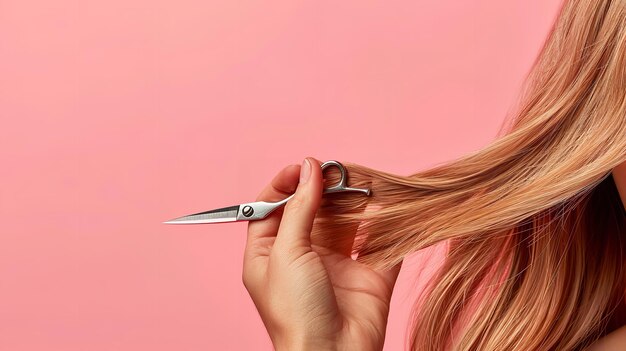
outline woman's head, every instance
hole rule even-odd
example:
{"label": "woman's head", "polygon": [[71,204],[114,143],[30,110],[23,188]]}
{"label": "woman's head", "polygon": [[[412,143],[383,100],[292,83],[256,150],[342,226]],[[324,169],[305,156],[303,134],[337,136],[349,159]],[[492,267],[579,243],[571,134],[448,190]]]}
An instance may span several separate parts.
{"label": "woman's head", "polygon": [[[625,292],[623,258],[626,248],[626,216],[611,174],[613,168],[626,161],[626,0],[571,0],[565,2],[547,39],[525,82],[519,104],[494,142],[483,149],[453,161],[407,176],[400,176],[347,162],[350,186],[371,186],[373,196],[365,197],[349,194],[331,194],[325,196],[313,229],[312,239],[332,247],[344,247],[353,243],[360,262],[379,268],[390,268],[412,252],[438,244],[448,244],[447,257],[416,305],[411,345],[416,350],[440,350],[452,344],[459,349],[555,349],[564,350],[581,348],[618,325]],[[329,174],[327,178],[331,183],[338,179],[336,174]]]}

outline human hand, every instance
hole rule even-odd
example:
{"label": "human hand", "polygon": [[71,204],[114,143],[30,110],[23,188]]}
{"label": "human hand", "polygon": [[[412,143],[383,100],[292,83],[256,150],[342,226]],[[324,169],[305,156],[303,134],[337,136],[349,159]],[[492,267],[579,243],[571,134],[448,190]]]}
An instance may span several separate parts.
{"label": "human hand", "polygon": [[[320,205],[323,188],[323,180],[320,162],[313,158],[307,158],[311,166],[307,173],[306,166],[292,165],[285,167],[260,194],[256,201],[279,201],[296,192],[285,206],[276,210],[263,220],[249,222],[242,277],[243,281],[262,319],[276,350],[379,350],[383,348],[391,295],[401,266],[402,261],[389,271],[376,271],[350,257],[351,248],[330,248],[312,244],[310,235],[316,212]],[[301,168],[303,175],[309,174],[308,180],[298,178]]]}

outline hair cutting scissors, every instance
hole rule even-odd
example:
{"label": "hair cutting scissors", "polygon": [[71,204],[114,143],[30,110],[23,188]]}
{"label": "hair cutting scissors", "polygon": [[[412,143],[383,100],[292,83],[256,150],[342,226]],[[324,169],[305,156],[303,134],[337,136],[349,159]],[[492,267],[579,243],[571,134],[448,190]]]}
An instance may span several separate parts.
{"label": "hair cutting scissors", "polygon": [[[199,224],[257,220],[266,218],[268,215],[291,199],[295,193],[278,202],[267,202],[263,201],[247,203],[226,207],[188,215],[170,220],[162,223],[169,224]],[[335,166],[340,170],[341,176],[339,183],[333,187],[324,188],[323,194],[341,192],[358,192],[366,194],[368,197],[371,193],[371,189],[353,188],[347,186],[347,172],[343,165],[337,161],[333,160],[325,161],[321,166],[322,172],[328,167]]]}

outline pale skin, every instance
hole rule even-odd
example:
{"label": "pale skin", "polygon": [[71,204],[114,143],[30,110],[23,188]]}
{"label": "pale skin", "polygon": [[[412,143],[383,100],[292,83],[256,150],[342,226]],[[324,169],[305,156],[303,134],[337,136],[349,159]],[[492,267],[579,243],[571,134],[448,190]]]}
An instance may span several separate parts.
{"label": "pale skin", "polygon": [[[402,262],[389,271],[376,271],[350,258],[351,246],[349,242],[343,247],[326,248],[310,235],[314,217],[321,201],[323,183],[320,161],[308,156],[311,166],[308,181],[299,180],[302,165],[290,165],[281,170],[259,195],[256,201],[277,201],[285,198],[295,192],[294,196],[284,207],[275,211],[263,220],[249,222],[244,258],[242,280],[256,307],[276,350],[382,350],[385,336],[391,296]],[[594,343],[588,350],[593,351],[623,350],[626,343],[626,325]],[[622,202],[626,205],[626,161],[612,171]]]}
{"label": "pale skin", "polygon": [[320,161],[310,157],[311,165],[309,181],[299,183],[300,165],[290,165],[281,170],[259,195],[256,201],[278,201],[295,192],[294,197],[282,208],[275,211],[263,220],[249,222],[242,277],[244,284],[257,308],[276,350],[381,350],[383,346],[392,291],[401,267],[401,262],[389,271],[376,271],[352,259],[350,255],[352,246],[329,248],[322,246],[310,235],[314,217],[321,201],[323,182]]}

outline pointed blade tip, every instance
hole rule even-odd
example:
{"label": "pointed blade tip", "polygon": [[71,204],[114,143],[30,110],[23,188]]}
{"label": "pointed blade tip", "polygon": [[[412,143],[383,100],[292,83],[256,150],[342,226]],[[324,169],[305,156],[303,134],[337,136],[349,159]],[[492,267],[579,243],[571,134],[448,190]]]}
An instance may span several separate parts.
{"label": "pointed blade tip", "polygon": [[162,224],[180,224],[178,219],[173,219],[166,221],[162,222]]}

